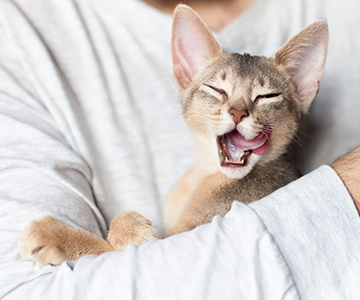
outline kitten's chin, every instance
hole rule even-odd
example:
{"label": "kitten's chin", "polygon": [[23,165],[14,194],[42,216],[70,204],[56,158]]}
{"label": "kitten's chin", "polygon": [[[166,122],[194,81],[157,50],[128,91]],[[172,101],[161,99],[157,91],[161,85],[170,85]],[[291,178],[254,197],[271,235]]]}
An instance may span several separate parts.
{"label": "kitten's chin", "polygon": [[239,165],[230,165],[220,166],[221,171],[228,177],[234,179],[240,179],[244,177],[248,174],[250,173],[253,168],[258,162],[260,160],[260,156],[255,154],[251,154],[249,158],[247,158],[246,164],[241,166]]}

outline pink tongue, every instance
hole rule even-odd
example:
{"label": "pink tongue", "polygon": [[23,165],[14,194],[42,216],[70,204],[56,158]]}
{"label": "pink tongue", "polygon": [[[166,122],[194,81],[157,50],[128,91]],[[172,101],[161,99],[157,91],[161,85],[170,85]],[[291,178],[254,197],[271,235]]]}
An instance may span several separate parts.
{"label": "pink tongue", "polygon": [[234,160],[240,160],[244,153],[244,151],[251,150],[256,154],[261,154],[265,152],[268,148],[270,143],[267,136],[262,132],[255,138],[250,140],[246,140],[237,130],[234,130],[227,134],[226,135],[226,143],[229,153]]}

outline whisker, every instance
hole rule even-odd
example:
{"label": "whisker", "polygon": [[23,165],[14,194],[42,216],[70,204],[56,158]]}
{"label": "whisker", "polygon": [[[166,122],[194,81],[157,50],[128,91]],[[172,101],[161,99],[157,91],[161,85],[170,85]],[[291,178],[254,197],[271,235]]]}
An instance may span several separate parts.
{"label": "whisker", "polygon": [[278,131],[274,131],[272,132],[276,132],[283,135],[284,136],[290,138],[290,140],[298,145],[308,153],[309,153],[307,149],[302,145],[300,141],[296,140],[299,138],[296,133],[296,132],[292,134],[287,134],[286,131],[281,131],[283,132]]}

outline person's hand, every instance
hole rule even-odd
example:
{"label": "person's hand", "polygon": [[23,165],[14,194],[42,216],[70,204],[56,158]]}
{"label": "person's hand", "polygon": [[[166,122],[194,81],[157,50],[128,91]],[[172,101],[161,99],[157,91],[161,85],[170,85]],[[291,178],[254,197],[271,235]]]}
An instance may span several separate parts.
{"label": "person's hand", "polygon": [[360,146],[350,153],[339,159],[330,165],[337,173],[342,180],[351,196],[360,215]]}

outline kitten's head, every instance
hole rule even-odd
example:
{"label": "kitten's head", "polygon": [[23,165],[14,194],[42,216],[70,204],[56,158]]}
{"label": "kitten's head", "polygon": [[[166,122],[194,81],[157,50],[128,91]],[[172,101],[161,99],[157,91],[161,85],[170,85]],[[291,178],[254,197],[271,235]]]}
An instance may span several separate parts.
{"label": "kitten's head", "polygon": [[204,157],[206,161],[217,161],[221,171],[231,178],[242,178],[257,164],[269,163],[285,152],[297,129],[302,115],[307,112],[312,101],[317,93],[326,58],[328,37],[328,29],[325,21],[318,21],[305,28],[280,49],[272,58],[236,54],[225,54],[207,27],[192,9],[184,5],[179,5],[175,11],[173,26],[172,48],[174,67],[174,77],[180,90],[182,104],[185,119],[194,137],[198,157]]}

